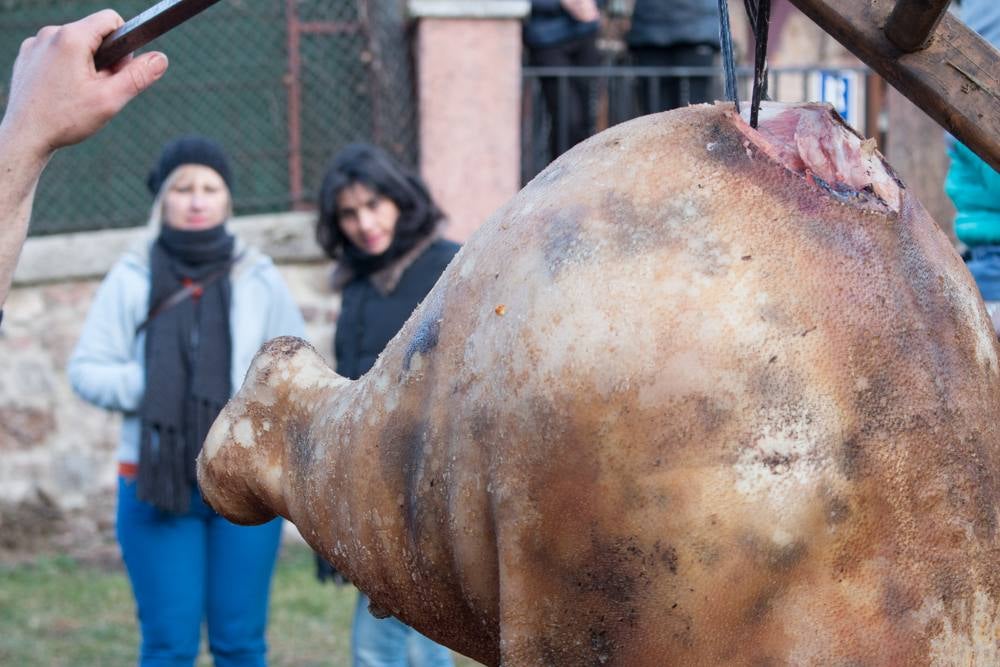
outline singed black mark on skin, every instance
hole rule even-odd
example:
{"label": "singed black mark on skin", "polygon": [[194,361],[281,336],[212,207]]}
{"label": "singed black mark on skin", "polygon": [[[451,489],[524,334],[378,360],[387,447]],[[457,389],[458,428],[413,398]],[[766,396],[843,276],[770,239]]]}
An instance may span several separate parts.
{"label": "singed black mark on skin", "polygon": [[591,628],[589,633],[590,637],[590,645],[594,658],[593,665],[603,665],[607,663],[615,647],[613,642],[609,639],[607,630]]}
{"label": "singed black mark on skin", "polygon": [[768,551],[768,564],[771,570],[777,572],[785,572],[791,570],[805,558],[808,549],[803,541],[797,541],[781,547],[774,547]]}
{"label": "singed black mark on skin", "polygon": [[705,136],[706,153],[708,157],[730,165],[738,163],[749,164],[749,160],[744,143],[749,140],[743,133],[739,131],[731,121],[720,119],[713,123],[706,129]]}
{"label": "singed black mark on skin", "polygon": [[428,438],[428,424],[423,420],[411,418],[407,415],[392,414],[379,442],[380,459],[379,463],[388,488],[400,489],[400,504],[399,509],[405,523],[405,529],[415,545],[419,543],[422,499],[420,483],[425,467],[426,449]]}
{"label": "singed black mark on skin", "polygon": [[807,555],[808,549],[804,541],[797,540],[784,545],[777,545],[768,540],[747,534],[744,538],[744,544],[748,555],[753,562],[773,573],[787,573],[803,562]]}
{"label": "singed black mark on skin", "polygon": [[654,554],[658,556],[662,564],[673,574],[677,574],[678,568],[678,556],[675,548],[671,546],[663,547],[659,539],[654,545]]}
{"label": "singed black mark on skin", "polygon": [[269,384],[271,375],[277,367],[287,362],[303,348],[313,349],[307,342],[299,338],[291,336],[281,336],[271,340],[264,345],[255,357],[254,362],[263,355],[271,356],[271,363],[258,370],[258,381],[265,384]]}
{"label": "singed black mark on skin", "polygon": [[864,464],[864,448],[860,436],[855,434],[844,440],[841,446],[840,467],[842,472],[847,480],[852,481],[856,480],[861,474]]}
{"label": "singed black mark on skin", "polygon": [[851,512],[850,506],[848,502],[840,497],[833,496],[828,498],[825,504],[825,514],[828,525],[836,525],[842,523],[850,516]]}
{"label": "singed black mark on skin", "polygon": [[296,414],[287,416],[286,438],[289,444],[288,448],[289,464],[286,469],[293,471],[307,471],[312,470],[315,453],[315,448],[311,439],[309,426],[311,422],[308,415],[301,414],[296,410]]}
{"label": "singed black mark on skin", "polygon": [[985,447],[978,441],[969,442],[976,456],[967,458],[966,463],[969,477],[975,480],[974,491],[974,504],[973,529],[976,536],[981,539],[992,541],[997,531],[997,525],[998,521],[994,504],[991,499],[996,498],[999,494],[997,476],[994,471],[986,462],[990,460]]}
{"label": "singed black mark on skin", "polygon": [[633,257],[670,242],[670,230],[673,225],[672,212],[666,209],[661,216],[640,216],[636,210],[633,201],[617,192],[609,191],[605,196],[603,207],[607,219],[613,221],[612,236],[616,249],[629,258]]}
{"label": "singed black mark on skin", "polygon": [[472,438],[476,442],[488,442],[490,438],[495,436],[497,429],[497,416],[494,410],[488,409],[486,406],[476,405],[468,415],[466,423]]}
{"label": "singed black mark on skin", "polygon": [[309,344],[300,338],[292,336],[280,336],[266,343],[260,353],[265,353],[280,358],[289,358],[293,356],[302,348],[312,348]]}
{"label": "singed black mark on skin", "polygon": [[940,569],[932,572],[933,589],[942,602],[947,605],[955,600],[966,598],[971,592],[968,588],[968,584],[964,579],[964,573],[957,572],[949,569]]}
{"label": "singed black mark on skin", "polygon": [[784,473],[789,471],[792,465],[799,457],[794,454],[785,454],[771,453],[761,458],[761,462],[774,474]]}
{"label": "singed black mark on skin", "polygon": [[438,346],[441,324],[443,317],[443,290],[433,290],[428,298],[428,302],[422,318],[407,346],[403,363],[404,371],[410,371],[412,359],[415,354],[426,354]]}
{"label": "singed black mark on skin", "polygon": [[400,444],[405,482],[404,496],[406,524],[414,544],[419,544],[419,512],[421,503],[420,482],[424,468],[425,454],[425,447],[427,440],[427,425],[419,422]]}
{"label": "singed black mark on skin", "polygon": [[918,597],[895,582],[891,581],[884,588],[882,598],[882,606],[884,611],[889,618],[896,619],[902,619],[910,612],[915,610],[919,605],[919,601]]}
{"label": "singed black mark on skin", "polygon": [[775,600],[780,597],[781,591],[780,587],[776,585],[769,585],[757,595],[754,598],[752,602],[746,610],[744,617],[746,623],[751,625],[761,623],[767,619],[773,607]]}
{"label": "singed black mark on skin", "polygon": [[[639,256],[666,248],[678,248],[685,240],[686,230],[693,221],[701,221],[705,216],[699,211],[700,203],[697,198],[685,200],[682,204],[676,197],[655,202],[655,211],[637,210],[633,200],[615,191],[610,191],[605,194],[602,207],[603,219],[609,221],[610,228],[608,234],[613,244],[612,248],[623,256],[624,261],[628,262]],[[722,257],[728,254],[727,245],[699,236],[687,251],[697,259],[698,271],[709,276],[717,275],[723,270]]]}
{"label": "singed black mark on skin", "polygon": [[425,354],[437,347],[440,330],[440,320],[436,319],[425,319],[420,323],[415,334],[411,340],[406,350],[404,360],[404,369],[409,372],[413,356],[418,353]]}
{"label": "singed black mark on skin", "polygon": [[585,236],[582,221],[587,217],[587,209],[579,205],[555,211],[548,220],[543,222],[546,234],[542,241],[542,247],[546,267],[550,276],[555,280],[565,268],[573,265],[589,263],[595,252],[593,245]]}
{"label": "singed black mark on skin", "polygon": [[710,434],[714,433],[727,424],[732,418],[732,412],[710,396],[699,396],[695,405],[698,421],[705,429],[705,433]]}

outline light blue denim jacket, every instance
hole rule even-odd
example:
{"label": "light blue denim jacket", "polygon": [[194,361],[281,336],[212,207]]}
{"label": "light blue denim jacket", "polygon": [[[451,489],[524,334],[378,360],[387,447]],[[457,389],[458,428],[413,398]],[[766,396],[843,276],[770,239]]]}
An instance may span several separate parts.
{"label": "light blue denim jacket", "polygon": [[[136,328],[147,316],[150,285],[149,252],[151,241],[147,240],[118,260],[99,287],[68,365],[69,380],[76,393],[85,400],[100,407],[124,413],[118,456],[120,462],[137,463],[140,426],[137,414],[145,389],[144,355],[145,333],[136,334]],[[231,386],[234,393],[239,389],[254,356],[262,344],[274,337],[285,335],[304,336],[304,324],[300,311],[270,258],[255,249],[237,243],[236,253],[244,253],[231,270],[232,294],[230,325],[232,339]]]}

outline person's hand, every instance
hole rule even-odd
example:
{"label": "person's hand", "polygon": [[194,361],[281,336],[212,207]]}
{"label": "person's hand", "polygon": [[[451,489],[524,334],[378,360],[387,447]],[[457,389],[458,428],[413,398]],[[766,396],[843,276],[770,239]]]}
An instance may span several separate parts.
{"label": "person's hand", "polygon": [[600,14],[595,0],[560,0],[562,6],[572,17],[578,21],[588,23],[599,19]]}
{"label": "person's hand", "polygon": [[103,10],[70,24],[42,28],[37,35],[24,40],[14,64],[7,107],[0,128],[38,158],[44,159],[57,148],[79,142],[96,132],[132,99],[162,76],[167,67],[166,55],[158,52],[147,53],[135,58],[129,56],[109,70],[96,71],[93,58],[104,37],[123,24],[122,18],[113,10]]}

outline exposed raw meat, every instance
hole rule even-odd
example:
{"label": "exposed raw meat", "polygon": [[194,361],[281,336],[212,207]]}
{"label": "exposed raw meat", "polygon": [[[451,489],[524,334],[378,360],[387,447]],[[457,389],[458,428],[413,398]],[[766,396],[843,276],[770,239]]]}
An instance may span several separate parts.
{"label": "exposed raw meat", "polygon": [[353,383],[337,376],[301,340],[277,339],[260,352],[243,388],[214,426],[198,464],[203,491],[213,506],[236,521],[256,522],[280,512],[383,608],[447,645],[491,665],[997,665],[998,653],[998,359],[990,321],[967,271],[943,234],[872,148],[821,107],[768,107],[758,133],[724,105],[704,105],[643,118],[608,130],[575,148],[546,169],[472,238],[368,375]]}

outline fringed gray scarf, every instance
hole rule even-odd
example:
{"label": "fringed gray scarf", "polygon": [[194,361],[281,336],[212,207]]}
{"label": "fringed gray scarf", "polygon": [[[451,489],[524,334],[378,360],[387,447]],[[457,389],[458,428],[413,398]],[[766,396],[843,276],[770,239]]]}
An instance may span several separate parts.
{"label": "fringed gray scarf", "polygon": [[[189,510],[191,491],[196,482],[195,460],[210,427],[230,396],[231,343],[229,321],[232,288],[227,276],[205,287],[204,291],[159,314],[147,323],[145,346],[145,395],[139,410],[141,429],[137,484],[137,497],[167,512],[179,514]],[[164,226],[151,251],[150,311],[190,281],[198,282],[226,265],[233,253],[234,239],[222,226],[202,231],[181,231]]]}

